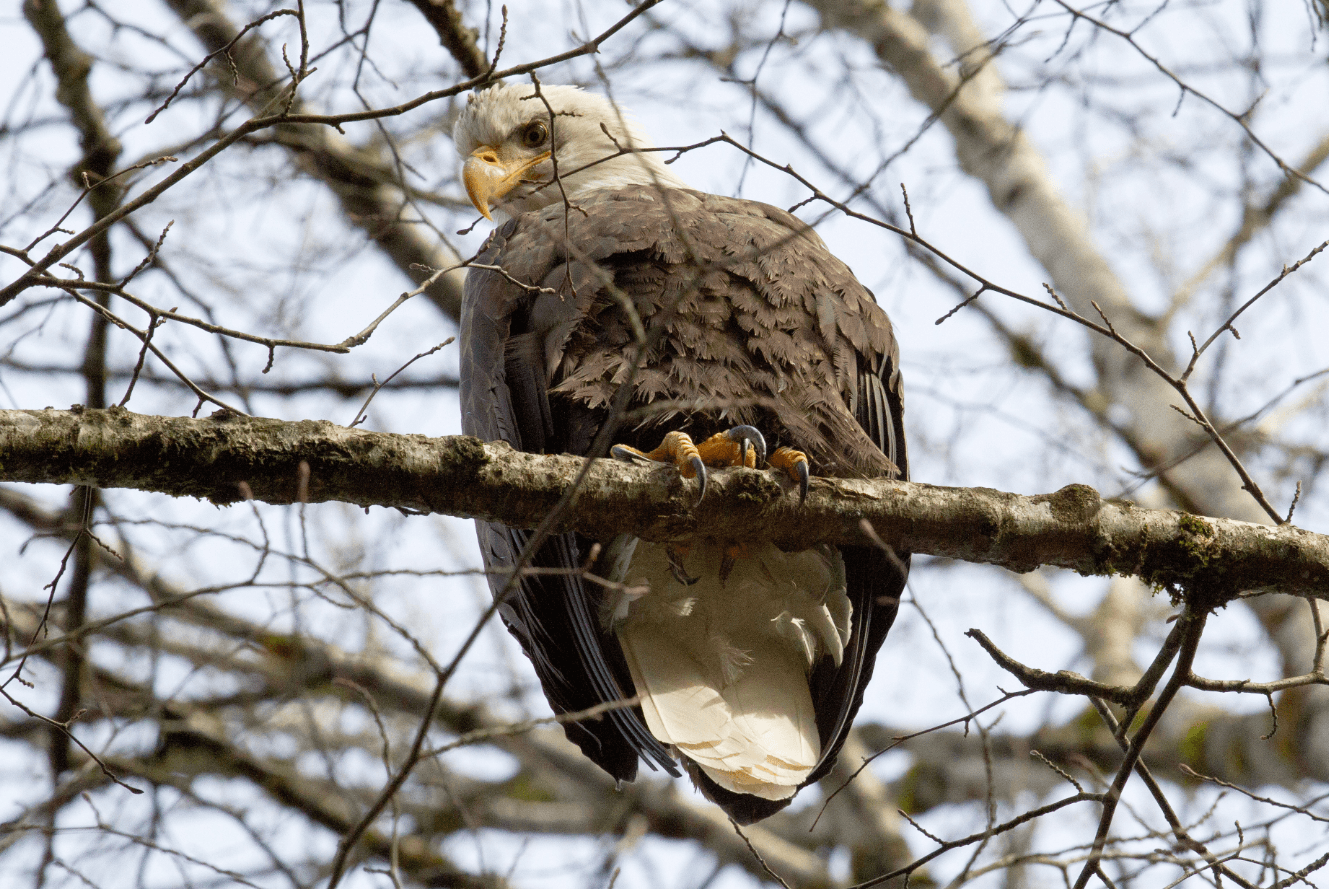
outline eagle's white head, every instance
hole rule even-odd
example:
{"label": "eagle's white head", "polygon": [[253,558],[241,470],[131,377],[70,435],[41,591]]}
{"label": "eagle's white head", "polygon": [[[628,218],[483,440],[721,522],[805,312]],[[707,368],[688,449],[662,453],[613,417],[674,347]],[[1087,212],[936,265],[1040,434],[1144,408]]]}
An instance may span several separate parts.
{"label": "eagle's white head", "polygon": [[[653,146],[641,127],[606,98],[572,86],[542,85],[538,96],[532,84],[497,85],[471,95],[454,128],[454,142],[464,161],[463,174],[465,186],[474,205],[488,219],[493,211],[512,216],[562,201],[565,192],[569,200],[598,189],[634,184],[651,184],[661,187],[688,187],[663,164],[659,153],[624,153]],[[555,161],[562,188],[555,181]]]}

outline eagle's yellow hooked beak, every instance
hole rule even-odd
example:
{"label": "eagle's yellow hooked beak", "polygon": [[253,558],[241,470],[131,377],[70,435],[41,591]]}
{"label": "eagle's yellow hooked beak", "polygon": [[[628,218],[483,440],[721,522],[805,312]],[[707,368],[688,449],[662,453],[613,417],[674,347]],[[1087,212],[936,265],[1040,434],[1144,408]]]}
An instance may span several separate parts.
{"label": "eagle's yellow hooked beak", "polygon": [[520,183],[528,170],[550,157],[550,152],[544,152],[532,158],[519,158],[505,161],[499,149],[483,144],[473,152],[463,165],[463,181],[470,200],[484,217],[493,220],[489,209]]}

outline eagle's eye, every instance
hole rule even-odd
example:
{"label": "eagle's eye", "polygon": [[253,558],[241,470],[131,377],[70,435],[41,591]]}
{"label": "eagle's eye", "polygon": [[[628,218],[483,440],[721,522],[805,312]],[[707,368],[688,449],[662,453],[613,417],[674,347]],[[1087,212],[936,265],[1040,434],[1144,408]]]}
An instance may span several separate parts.
{"label": "eagle's eye", "polygon": [[525,126],[521,132],[520,137],[522,145],[528,148],[535,148],[544,144],[548,137],[548,129],[545,123],[537,121]]}

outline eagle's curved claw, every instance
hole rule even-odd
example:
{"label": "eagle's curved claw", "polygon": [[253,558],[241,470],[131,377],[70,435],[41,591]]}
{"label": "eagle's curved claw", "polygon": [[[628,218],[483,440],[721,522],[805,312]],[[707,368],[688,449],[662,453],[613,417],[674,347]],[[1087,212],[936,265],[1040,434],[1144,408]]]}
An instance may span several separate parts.
{"label": "eagle's curved claw", "polygon": [[699,481],[699,490],[697,498],[693,505],[695,506],[700,504],[705,495],[707,483],[707,474],[704,462],[699,455],[694,455],[689,458],[689,464]]}
{"label": "eagle's curved claw", "polygon": [[772,468],[784,471],[791,480],[799,482],[800,506],[805,502],[809,487],[810,471],[808,460],[803,452],[787,447],[780,447],[771,455],[770,462]]}
{"label": "eagle's curved claw", "polygon": [[652,462],[647,455],[640,451],[629,446],[620,444],[611,446],[610,453],[613,458],[623,462],[631,463]]}
{"label": "eagle's curved claw", "polygon": [[[740,449],[739,461],[738,465],[752,468],[766,461],[766,446],[764,438],[758,429],[749,425],[740,425],[731,428],[724,433],[724,437],[733,442],[739,443]],[[749,461],[748,454],[749,447],[753,448],[755,459]]]}

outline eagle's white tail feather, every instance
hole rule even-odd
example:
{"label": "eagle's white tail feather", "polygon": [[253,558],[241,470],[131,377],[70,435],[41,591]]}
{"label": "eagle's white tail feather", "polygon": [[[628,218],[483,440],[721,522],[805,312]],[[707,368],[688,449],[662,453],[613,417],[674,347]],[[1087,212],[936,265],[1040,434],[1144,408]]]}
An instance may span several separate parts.
{"label": "eagle's white tail feather", "polygon": [[640,543],[626,578],[629,583],[649,585],[650,593],[631,600],[616,627],[651,733],[689,758],[722,788],[770,799],[790,798],[814,768],[822,751],[807,679],[809,668],[824,653],[839,662],[848,630],[848,604],[838,554],[825,549],[785,554],[769,543],[738,559],[723,583],[720,579],[723,548],[715,543],[697,543],[684,558],[686,570],[701,579],[685,586],[671,567],[664,546]]}

